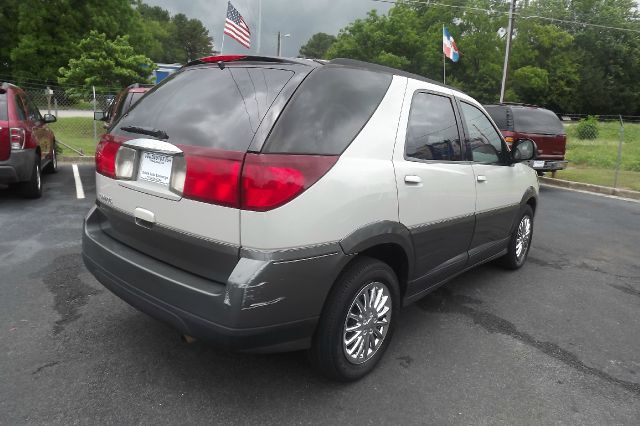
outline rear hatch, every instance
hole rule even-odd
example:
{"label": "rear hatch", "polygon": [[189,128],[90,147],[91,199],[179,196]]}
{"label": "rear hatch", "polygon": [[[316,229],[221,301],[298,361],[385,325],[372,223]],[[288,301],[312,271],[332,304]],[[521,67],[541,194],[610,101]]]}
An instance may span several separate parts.
{"label": "rear hatch", "polygon": [[11,149],[10,145],[9,128],[8,108],[7,101],[7,95],[5,89],[0,89],[0,161],[6,161],[10,157]]}
{"label": "rear hatch", "polygon": [[566,148],[566,133],[562,123],[556,114],[549,110],[540,108],[513,106],[511,109],[513,116],[513,129],[515,133],[514,137],[519,138],[528,138],[534,140],[538,149],[538,154],[537,158],[546,159],[563,160]]}
{"label": "rear hatch", "polygon": [[271,126],[293,91],[312,67],[300,64],[239,62],[223,64],[203,64],[190,66],[173,75],[154,88],[116,123],[111,132],[103,137],[96,152],[97,186],[97,203],[104,216],[103,230],[112,237],[137,250],[177,267],[219,282],[225,282],[238,260],[240,237],[239,189],[241,168],[250,146],[260,138],[265,138]]}

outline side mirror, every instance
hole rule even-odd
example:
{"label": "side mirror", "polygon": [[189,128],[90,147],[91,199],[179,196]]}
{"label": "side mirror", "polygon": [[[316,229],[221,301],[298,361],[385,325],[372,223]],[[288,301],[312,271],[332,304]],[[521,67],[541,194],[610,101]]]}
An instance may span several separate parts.
{"label": "side mirror", "polygon": [[94,120],[99,121],[106,121],[106,115],[104,111],[94,111]]}
{"label": "side mirror", "polygon": [[54,115],[50,114],[46,113],[48,114],[44,114],[43,119],[44,122],[47,123],[53,123],[57,121],[57,119]]}
{"label": "side mirror", "polygon": [[511,151],[513,162],[520,162],[525,161],[532,160],[535,156],[537,149],[536,145],[534,141],[530,139],[520,139],[515,142],[512,146]]}

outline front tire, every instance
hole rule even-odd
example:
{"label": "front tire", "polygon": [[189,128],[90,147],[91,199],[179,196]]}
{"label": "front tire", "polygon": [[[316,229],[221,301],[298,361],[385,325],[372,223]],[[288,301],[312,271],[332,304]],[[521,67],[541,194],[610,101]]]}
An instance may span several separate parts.
{"label": "front tire", "polygon": [[510,239],[507,254],[500,259],[501,264],[508,269],[514,270],[518,269],[524,265],[530,249],[533,232],[533,211],[530,205],[526,205],[521,213],[519,219]]}
{"label": "front tire", "polygon": [[390,342],[400,307],[400,294],[398,280],[393,270],[386,264],[376,259],[363,256],[353,261],[337,280],[328,298],[309,353],[311,362],[320,373],[331,379],[345,382],[358,380],[371,372],[382,357]]}
{"label": "front tire", "polygon": [[44,170],[46,174],[47,173],[52,174],[57,172],[58,170],[57,150],[54,148],[51,153],[51,160]]}

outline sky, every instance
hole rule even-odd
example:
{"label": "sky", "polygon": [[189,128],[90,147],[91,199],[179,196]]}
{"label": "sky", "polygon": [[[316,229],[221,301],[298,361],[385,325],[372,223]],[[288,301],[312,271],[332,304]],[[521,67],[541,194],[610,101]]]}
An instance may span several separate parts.
{"label": "sky", "polygon": [[[283,39],[282,50],[283,56],[296,57],[300,48],[314,33],[321,32],[337,35],[338,31],[357,18],[363,18],[369,10],[375,9],[384,14],[392,5],[368,0],[232,0],[232,4],[240,13],[248,24],[252,34],[252,47],[248,50],[231,38],[225,36],[223,54],[244,53],[257,53],[259,2],[262,1],[262,24],[260,53],[264,55],[276,55],[277,31],[291,36]],[[214,39],[215,49],[220,50],[227,5],[227,0],[145,0],[147,4],[160,6],[174,14],[183,13],[190,18],[200,19],[207,28]]]}

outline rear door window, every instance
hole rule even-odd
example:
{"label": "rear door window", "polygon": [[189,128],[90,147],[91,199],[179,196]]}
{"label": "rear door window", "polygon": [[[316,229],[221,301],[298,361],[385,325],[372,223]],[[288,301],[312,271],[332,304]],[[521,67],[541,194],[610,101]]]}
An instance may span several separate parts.
{"label": "rear door window", "polygon": [[0,93],[0,121],[8,121],[8,110],[6,94],[2,93],[1,95]]}
{"label": "rear door window", "polygon": [[472,155],[472,160],[476,162],[496,164],[500,163],[503,147],[503,143],[501,137],[485,114],[478,108],[465,102],[461,102],[461,108],[469,138],[468,144]]}
{"label": "rear door window", "polygon": [[392,79],[391,74],[334,66],[323,66],[312,72],[299,87],[275,125],[266,143],[264,151],[272,153],[287,153],[329,155],[341,154],[349,145],[368,121],[386,93]]}
{"label": "rear door window", "polygon": [[293,71],[268,68],[244,68],[228,66],[221,69],[215,65],[185,70],[174,74],[150,91],[117,123],[111,133],[132,137],[140,136],[122,129],[130,126],[164,131],[168,136],[167,141],[174,144],[181,144],[237,151],[246,151],[260,123],[275,98],[293,75]]}
{"label": "rear door window", "polygon": [[449,97],[419,92],[413,96],[408,122],[406,146],[405,153],[407,157],[423,160],[443,160],[448,161],[461,159],[461,146],[457,123],[452,103]]}
{"label": "rear door window", "polygon": [[513,112],[514,126],[515,131],[522,133],[528,133],[550,135],[564,135],[565,131],[563,126],[556,114],[551,111],[545,109],[539,108],[513,107],[512,110]]}

